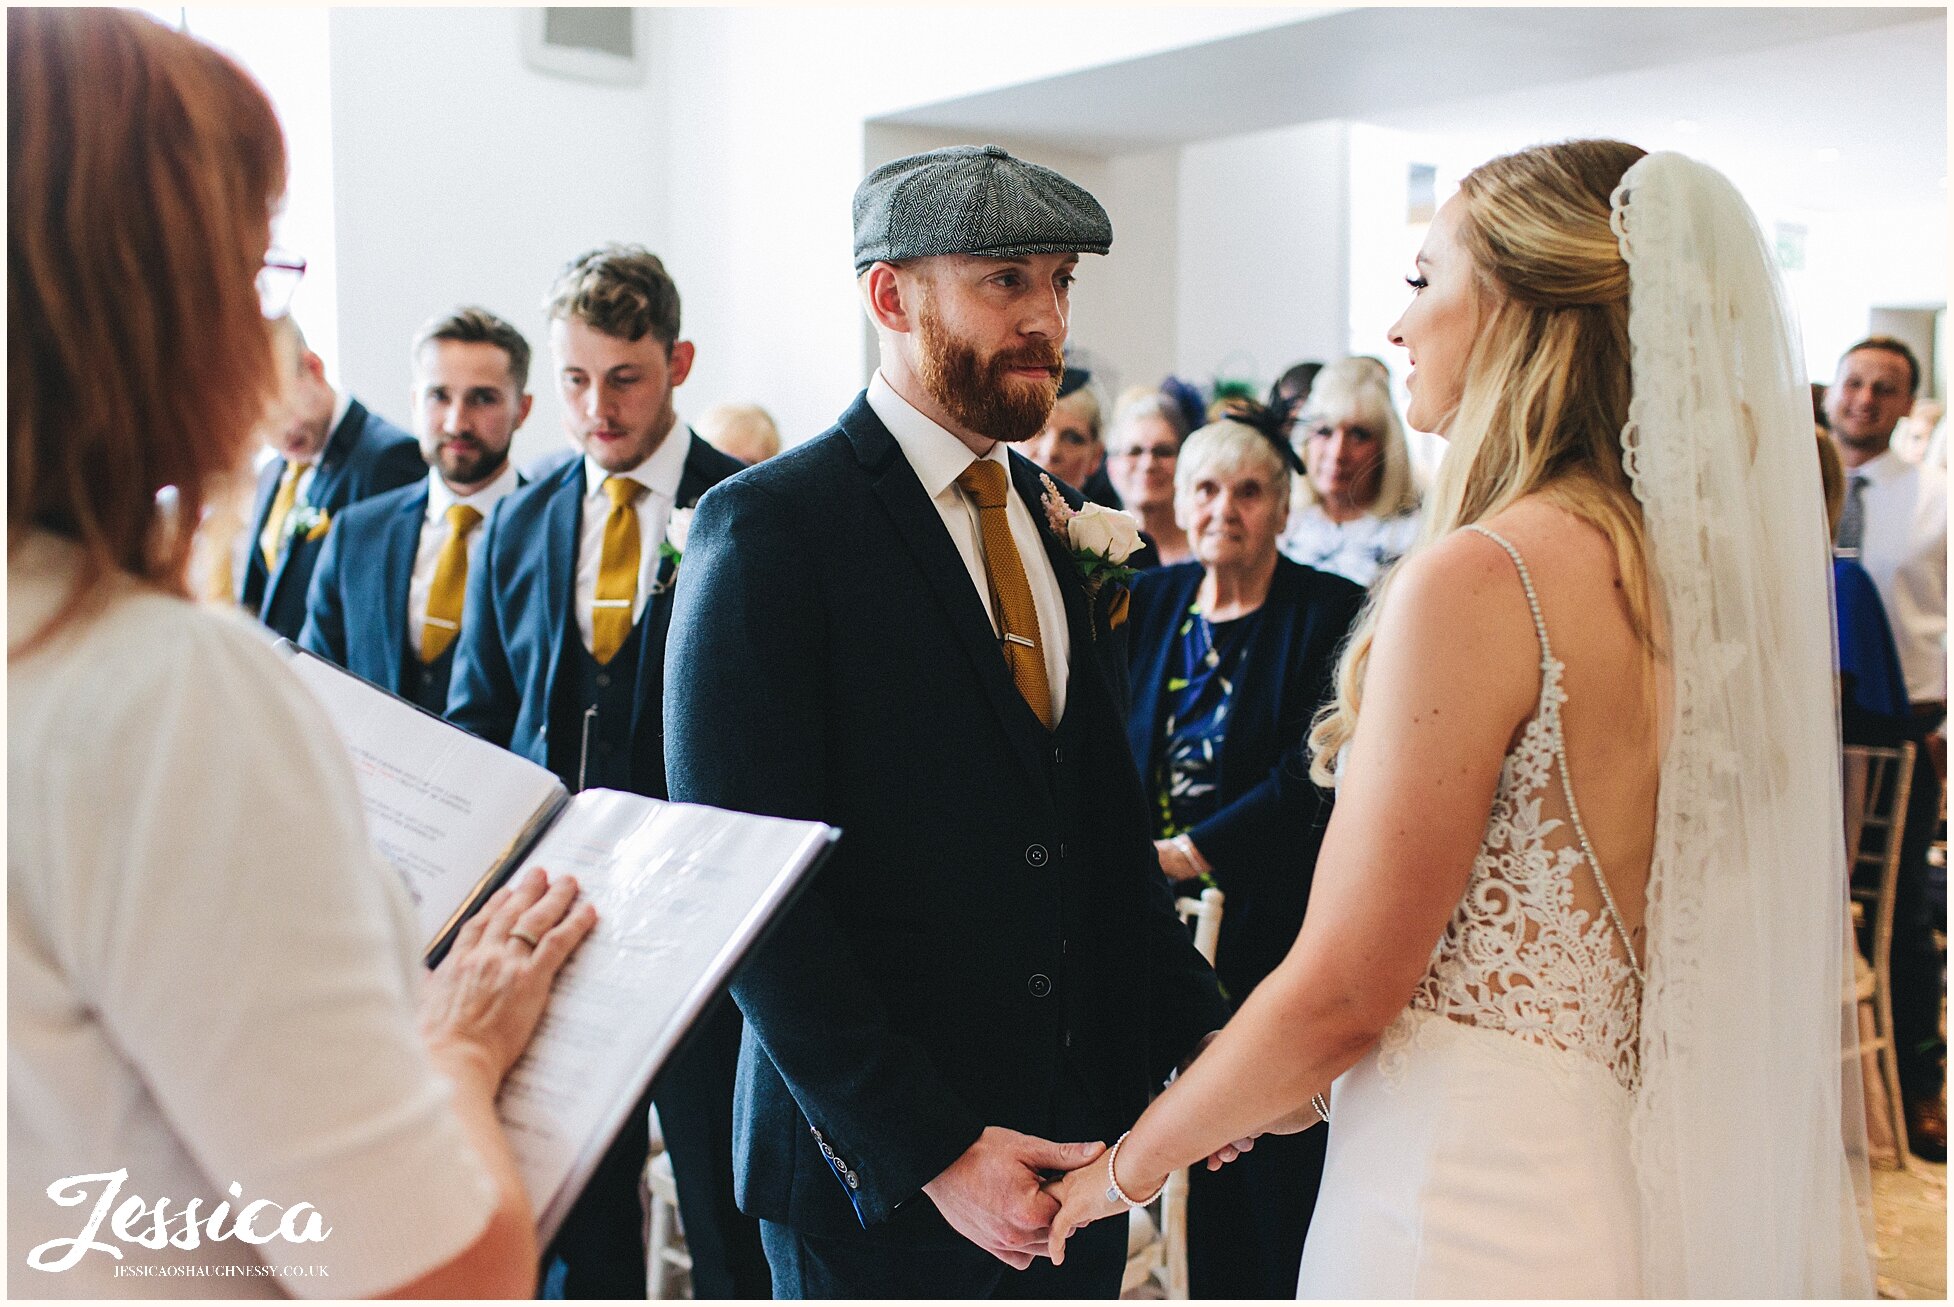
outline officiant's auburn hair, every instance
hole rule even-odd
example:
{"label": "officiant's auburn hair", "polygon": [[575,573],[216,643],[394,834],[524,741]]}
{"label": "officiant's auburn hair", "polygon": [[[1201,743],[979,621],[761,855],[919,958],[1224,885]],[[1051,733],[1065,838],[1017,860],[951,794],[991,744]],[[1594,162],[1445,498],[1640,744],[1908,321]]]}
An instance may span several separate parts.
{"label": "officiant's auburn hair", "polygon": [[[1480,316],[1457,410],[1448,417],[1449,444],[1430,493],[1421,548],[1536,493],[1600,529],[1614,549],[1631,625],[1650,653],[1657,653],[1643,516],[1623,463],[1621,440],[1631,393],[1628,327],[1629,270],[1611,226],[1613,192],[1644,150],[1616,140],[1580,140],[1535,147],[1488,161],[1461,180],[1459,238],[1473,265]],[[1330,785],[1337,755],[1354,732],[1377,616],[1396,567],[1375,586],[1339,664],[1335,699],[1319,716],[1310,734],[1313,780]]]}
{"label": "officiant's auburn hair", "polygon": [[258,420],[279,390],[280,376],[255,285],[287,174],[283,136],[267,96],[247,74],[219,52],[142,14],[116,9],[12,9],[7,12],[9,179],[9,549],[34,528],[78,543],[84,560],[75,588],[48,623],[10,653],[18,657],[101,604],[113,579],[128,576],[182,595],[191,540],[206,501],[240,472]]}

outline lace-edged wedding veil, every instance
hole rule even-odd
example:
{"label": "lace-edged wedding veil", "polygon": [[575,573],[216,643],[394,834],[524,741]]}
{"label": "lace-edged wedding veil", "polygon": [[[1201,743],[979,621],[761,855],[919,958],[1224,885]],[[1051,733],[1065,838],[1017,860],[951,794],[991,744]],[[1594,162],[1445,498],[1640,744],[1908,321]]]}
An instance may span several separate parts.
{"label": "lace-edged wedding veil", "polygon": [[1649,884],[1640,1088],[1631,1129],[1642,1200],[1644,1290],[1652,1297],[1870,1297],[1864,1127],[1849,976],[1828,542],[1800,340],[1759,228],[1738,192],[1719,172],[1676,153],[1655,153],[1631,166],[1614,194],[1612,225],[1630,269],[1631,410],[1622,438],[1627,469],[1646,518],[1648,560],[1674,686],[1674,711],[1661,773],[1655,849]]}

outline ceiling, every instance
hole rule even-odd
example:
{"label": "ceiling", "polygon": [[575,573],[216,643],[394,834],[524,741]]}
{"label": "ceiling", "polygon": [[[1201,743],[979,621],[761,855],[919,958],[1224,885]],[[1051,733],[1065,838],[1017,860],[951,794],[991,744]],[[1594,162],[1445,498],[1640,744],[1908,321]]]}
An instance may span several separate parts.
{"label": "ceiling", "polygon": [[1159,148],[1330,118],[1358,120],[1470,142],[1486,155],[1541,140],[1606,133],[1652,148],[1672,148],[1774,175],[1794,206],[1817,209],[1945,203],[1947,31],[1944,8],[1419,8],[1346,9],[1259,31],[913,108],[877,119],[973,135],[993,134],[1106,154]]}

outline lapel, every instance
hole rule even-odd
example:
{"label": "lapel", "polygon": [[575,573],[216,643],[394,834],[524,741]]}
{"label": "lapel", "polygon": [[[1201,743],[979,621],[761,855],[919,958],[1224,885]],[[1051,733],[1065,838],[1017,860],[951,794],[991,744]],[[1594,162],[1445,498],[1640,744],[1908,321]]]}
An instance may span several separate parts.
{"label": "lapel", "polygon": [[566,640],[576,638],[569,612],[574,595],[576,561],[581,519],[581,502],[585,485],[583,457],[579,456],[556,473],[562,481],[550,494],[544,508],[541,526],[544,574],[541,589],[544,604],[542,637],[550,651],[545,685],[546,703],[553,704]]}
{"label": "lapel", "polygon": [[[839,421],[898,536],[937,595],[953,636],[966,654],[1036,794],[1050,794],[1043,758],[1049,746],[1047,733],[1016,688],[998,645],[997,637],[965,565],[940,516],[897,444],[867,403],[861,395]],[[918,669],[918,675],[927,678],[929,669]]]}
{"label": "lapel", "polygon": [[413,657],[406,630],[411,579],[428,505],[427,487],[424,480],[418,492],[412,496],[386,521],[379,581],[384,590],[377,610],[381,616],[381,645],[384,665],[393,671],[396,684],[386,687],[399,693],[399,671],[405,659]]}
{"label": "lapel", "polygon": [[[1129,742],[1143,778],[1151,776],[1157,760],[1153,756],[1167,708],[1166,683],[1169,661],[1178,645],[1178,630],[1203,575],[1201,568],[1191,568],[1187,576],[1162,596],[1160,602],[1166,614],[1165,625],[1156,632],[1149,630],[1150,636],[1134,690],[1134,703],[1149,706],[1148,719],[1143,723],[1132,723],[1129,727]],[[1135,732],[1134,727],[1144,731],[1144,736]]]}
{"label": "lapel", "polygon": [[1015,488],[1029,509],[1057,579],[1066,612],[1070,645],[1070,661],[1075,663],[1081,658],[1096,658],[1091,606],[1084,589],[1084,581],[1069,546],[1052,531],[1047,520],[1043,500],[1042,470],[1014,450],[1007,455]]}
{"label": "lapel", "polygon": [[[633,705],[633,739],[637,738],[640,726],[649,709],[662,721],[662,685],[663,659],[675,590],[669,583],[665,589],[650,596],[641,622],[644,626]],[[695,507],[699,499],[715,482],[700,455],[704,443],[687,427],[682,433],[687,441],[687,456],[674,501],[674,510]],[[661,579],[676,580],[666,574],[670,565],[655,551],[653,564]]]}
{"label": "lapel", "polygon": [[324,508],[337,504],[340,484],[346,474],[349,456],[365,426],[368,414],[363,405],[355,399],[350,401],[346,414],[330,435],[321,453],[313,479],[307,491],[306,502],[312,506]]}
{"label": "lapel", "polygon": [[248,602],[253,592],[253,580],[260,586],[255,592],[258,602],[254,607],[262,611],[264,597],[268,589],[269,576],[260,544],[267,517],[286,463],[282,457],[273,459],[260,471],[254,497],[254,505],[250,520],[249,548],[246,553],[237,595],[240,603]]}

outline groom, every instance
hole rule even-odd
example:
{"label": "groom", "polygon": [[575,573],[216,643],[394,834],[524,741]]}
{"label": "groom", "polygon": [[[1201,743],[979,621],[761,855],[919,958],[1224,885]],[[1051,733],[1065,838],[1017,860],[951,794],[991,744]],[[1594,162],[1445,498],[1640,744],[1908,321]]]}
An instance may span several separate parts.
{"label": "groom", "polygon": [[732,985],[747,1022],[736,1095],[736,1169],[742,1209],[760,1218],[777,1297],[1116,1297],[1125,1256],[1124,1222],[1089,1226],[1061,1268],[1037,1257],[1055,1204],[1038,1190],[1039,1173],[1088,1163],[1141,1109],[1150,1092],[1226,1018],[1216,983],[1175,914],[1148,840],[1147,811],[1112,690],[1125,655],[1112,590],[1090,596],[1071,550],[1050,528],[1038,469],[1007,447],[1038,433],[1056,397],[1077,255],[1107,252],[1111,223],[1092,195],[1055,173],[990,146],[934,150],[875,169],[854,196],[855,270],[880,346],[880,369],[832,430],[717,487],[701,501],[680,572],[667,672],[667,761],[673,799],[838,824],[844,835],[833,859]]}

